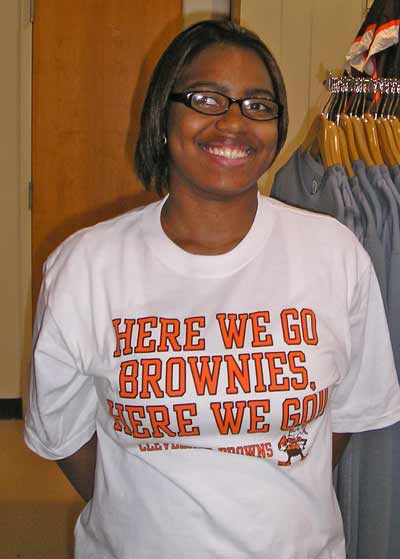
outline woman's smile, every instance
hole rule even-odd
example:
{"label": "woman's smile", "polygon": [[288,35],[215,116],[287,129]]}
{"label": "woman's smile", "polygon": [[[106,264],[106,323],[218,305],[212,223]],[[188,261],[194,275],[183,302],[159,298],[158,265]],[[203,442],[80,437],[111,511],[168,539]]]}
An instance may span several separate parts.
{"label": "woman's smile", "polygon": [[210,142],[200,146],[204,151],[211,155],[217,157],[216,161],[225,164],[239,165],[244,163],[251,157],[254,152],[254,150],[248,146],[242,144],[234,143]]}

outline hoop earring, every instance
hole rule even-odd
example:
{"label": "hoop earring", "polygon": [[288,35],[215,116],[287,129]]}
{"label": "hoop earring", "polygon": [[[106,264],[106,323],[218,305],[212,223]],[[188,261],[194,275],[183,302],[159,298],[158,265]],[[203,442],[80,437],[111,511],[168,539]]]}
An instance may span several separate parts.
{"label": "hoop earring", "polygon": [[167,138],[164,134],[163,140],[163,144],[166,145],[167,143]]}

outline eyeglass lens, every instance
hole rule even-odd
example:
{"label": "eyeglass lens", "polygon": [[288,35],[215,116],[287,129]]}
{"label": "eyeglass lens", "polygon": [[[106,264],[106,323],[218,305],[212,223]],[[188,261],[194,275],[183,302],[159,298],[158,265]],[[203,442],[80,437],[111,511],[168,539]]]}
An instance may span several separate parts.
{"label": "eyeglass lens", "polygon": [[[229,98],[224,96],[224,95],[212,92],[195,92],[191,97],[191,106],[196,110],[205,114],[221,114],[226,111],[230,103]],[[265,98],[249,98],[242,101],[241,106],[242,113],[251,118],[257,120],[267,120],[275,118],[278,116],[279,108],[276,102]]]}

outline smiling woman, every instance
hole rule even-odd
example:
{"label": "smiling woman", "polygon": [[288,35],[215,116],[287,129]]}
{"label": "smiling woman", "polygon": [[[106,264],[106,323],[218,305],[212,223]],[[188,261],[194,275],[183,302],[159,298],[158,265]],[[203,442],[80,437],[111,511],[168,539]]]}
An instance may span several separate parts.
{"label": "smiling woman", "polygon": [[[161,221],[165,232],[178,246],[195,254],[221,254],[235,247],[248,232],[256,214],[257,179],[269,168],[285,141],[288,117],[284,82],[275,60],[265,45],[252,33],[229,23],[210,22],[194,26],[176,38],[162,56],[153,75],[143,109],[141,131],[136,152],[136,171],[148,188],[153,182],[159,193],[166,189],[170,194],[162,210]],[[225,200],[222,220],[219,204]]]}
{"label": "smiling woman", "polygon": [[268,169],[285,141],[288,122],[285,89],[280,71],[266,46],[251,32],[225,21],[204,21],[184,31],[167,48],[156,68],[144,103],[135,166],[145,186],[168,194],[162,200],[79,232],[63,243],[48,259],[36,320],[31,395],[26,424],[26,443],[37,453],[58,463],[87,503],[76,525],[76,559],[216,559],[345,559],[343,528],[332,484],[332,459],[337,460],[348,439],[346,432],[381,428],[400,420],[400,396],[381,297],[370,261],[352,234],[331,218],[299,210],[259,195],[256,181]]}

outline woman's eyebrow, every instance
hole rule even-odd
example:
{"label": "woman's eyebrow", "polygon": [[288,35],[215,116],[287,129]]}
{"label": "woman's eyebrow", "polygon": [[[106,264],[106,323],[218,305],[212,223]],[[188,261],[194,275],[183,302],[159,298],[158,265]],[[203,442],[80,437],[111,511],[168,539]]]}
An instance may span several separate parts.
{"label": "woman's eyebrow", "polygon": [[273,99],[275,98],[275,94],[270,89],[264,88],[252,88],[246,90],[246,96],[251,97],[251,96],[262,97]]}
{"label": "woman's eyebrow", "polygon": [[219,82],[207,81],[193,81],[195,82],[190,82],[184,86],[185,91],[186,90],[192,90],[198,88],[198,87],[203,88],[208,88],[209,90],[216,91],[220,91],[224,93],[228,91],[228,87]]}
{"label": "woman's eyebrow", "polygon": [[[190,82],[184,85],[183,89],[186,91],[194,90],[197,88],[206,88],[211,91],[215,91],[227,94],[229,93],[229,87],[220,82],[206,81],[193,81],[195,82]],[[275,96],[271,90],[267,88],[250,88],[245,90],[245,96],[248,97],[255,96],[260,97],[264,97],[273,99]]]}

